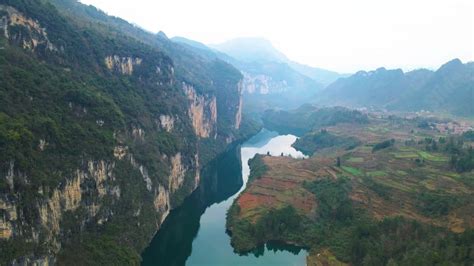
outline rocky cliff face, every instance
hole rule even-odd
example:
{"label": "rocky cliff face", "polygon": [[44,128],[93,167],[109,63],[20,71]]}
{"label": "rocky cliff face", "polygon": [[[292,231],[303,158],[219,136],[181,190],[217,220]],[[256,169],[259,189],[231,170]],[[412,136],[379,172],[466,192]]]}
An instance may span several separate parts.
{"label": "rocky cliff face", "polygon": [[268,109],[276,108],[279,109],[290,109],[295,108],[307,102],[308,98],[316,94],[321,87],[317,82],[293,70],[287,64],[271,63],[262,63],[259,67],[249,66],[241,66],[243,77],[243,90],[245,102],[245,108],[251,112],[262,112]]}
{"label": "rocky cliff face", "polygon": [[273,80],[272,77],[262,74],[253,74],[244,72],[243,75],[244,77],[243,82],[244,92],[250,94],[261,94],[263,95],[277,93],[281,93],[286,91],[290,89],[286,81],[285,80],[277,81]]}
{"label": "rocky cliff face", "polygon": [[240,126],[242,122],[242,116],[243,100],[242,93],[243,87],[242,82],[239,82],[238,85],[238,102],[237,109],[235,113],[235,116],[234,129],[240,129]]}
{"label": "rocky cliff face", "polygon": [[[37,219],[30,221],[21,206],[23,194],[14,188],[0,196],[0,210],[3,214],[0,220],[0,239],[7,240],[21,237],[27,241],[39,245],[48,245],[47,261],[54,262],[54,255],[60,251],[63,231],[62,224],[66,214],[77,212],[80,208],[83,214],[79,223],[84,224],[93,224],[102,225],[114,217],[114,213],[109,211],[110,205],[121,200],[121,191],[128,188],[121,187],[114,174],[115,170],[115,161],[109,162],[102,161],[90,161],[85,164],[83,169],[77,169],[72,177],[64,177],[64,183],[55,188],[44,186],[39,187],[36,193],[38,197],[33,206],[28,206],[29,212],[37,213]],[[137,169],[143,179],[142,184],[153,197],[153,205],[156,211],[157,218],[156,222],[157,230],[170,211],[170,196],[181,188],[189,171],[192,175],[193,190],[199,183],[199,175],[198,158],[196,154],[193,166],[184,166],[180,152],[170,158],[168,184],[155,184],[151,181],[147,169],[135,161],[132,155],[123,156],[123,152],[116,156],[116,160],[124,160],[127,156],[132,166]],[[23,179],[28,180],[27,176],[14,170],[16,168],[12,162],[10,171],[5,178],[12,180]],[[19,263],[32,263],[36,260],[42,261],[46,257],[20,257]],[[140,208],[135,211],[139,214]],[[35,224],[29,224],[29,222],[35,222]]]}
{"label": "rocky cliff face", "polygon": [[130,75],[133,73],[134,67],[141,64],[143,60],[141,58],[121,57],[120,57],[116,55],[112,56],[109,56],[105,58],[104,62],[108,69],[111,70],[117,71],[122,74],[126,75]]}
{"label": "rocky cliff face", "polygon": [[188,114],[192,122],[193,127],[195,132],[197,136],[206,138],[209,137],[216,138],[217,120],[217,111],[216,96],[210,96],[198,95],[195,89],[191,86],[183,83],[183,89],[187,97],[189,106],[188,110]]}
{"label": "rocky cliff face", "polygon": [[0,28],[3,32],[4,37],[21,46],[25,49],[34,50],[38,47],[43,47],[49,50],[57,50],[57,48],[49,41],[46,29],[42,27],[38,22],[26,16],[13,7],[4,5],[0,5]]}
{"label": "rocky cliff face", "polygon": [[[114,163],[102,161],[88,161],[83,169],[77,169],[72,177],[64,178],[64,183],[54,188],[46,186],[36,187],[37,191],[33,192],[37,197],[27,211],[21,205],[25,196],[22,191],[12,186],[9,191],[1,193],[0,210],[4,213],[1,222],[3,232],[0,236],[0,239],[23,239],[28,242],[38,245],[47,245],[48,253],[43,256],[35,256],[34,260],[28,257],[18,258],[18,263],[27,264],[46,260],[54,263],[54,254],[61,249],[61,223],[66,212],[74,212],[80,208],[84,211],[83,223],[93,220],[99,224],[108,219],[106,214],[98,215],[103,205],[101,198],[108,197],[113,200],[120,200],[121,188],[113,182],[115,178],[113,175]],[[12,161],[8,179],[16,180],[21,179],[28,182],[29,177],[17,170]],[[32,225],[28,216],[32,211],[37,217]],[[93,184],[91,188],[86,187]],[[88,196],[94,194],[93,198]]]}
{"label": "rocky cliff face", "polygon": [[[235,140],[242,120],[241,76],[230,65],[219,65],[209,61],[208,72],[196,72],[205,82],[185,76],[186,71],[196,71],[193,60],[200,55],[191,54],[186,61],[173,61],[178,52],[185,54],[191,52],[167,46],[167,51],[128,23],[117,27],[117,21],[94,9],[81,13],[83,9],[89,8],[75,2],[59,0],[54,2],[42,1],[28,3],[9,1],[9,5],[0,5],[0,45],[3,49],[0,54],[1,73],[9,83],[1,87],[0,115],[0,145],[0,264],[83,264],[94,263],[137,264],[140,253],[172,209],[180,205],[184,198],[198,187],[201,177],[201,170],[227,143]],[[91,28],[74,22],[91,20]],[[71,18],[70,10],[75,8],[74,16],[84,16],[76,20]],[[115,34],[107,34],[109,30],[115,30]],[[93,20],[102,15],[102,21]],[[141,37],[141,42],[133,41]]]}

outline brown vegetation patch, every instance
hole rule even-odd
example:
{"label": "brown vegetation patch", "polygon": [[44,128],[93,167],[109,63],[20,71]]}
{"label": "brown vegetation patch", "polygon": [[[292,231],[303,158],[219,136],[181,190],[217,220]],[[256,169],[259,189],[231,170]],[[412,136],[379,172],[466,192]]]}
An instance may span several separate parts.
{"label": "brown vegetation patch", "polygon": [[258,180],[252,185],[257,186],[258,186],[270,188],[273,190],[281,191],[293,188],[297,186],[298,186],[299,182],[293,179],[273,179],[269,177],[263,177]]}
{"label": "brown vegetation patch", "polygon": [[[268,168],[267,172],[260,177],[250,182],[247,188],[240,196],[237,201],[240,208],[240,216],[249,218],[254,223],[264,211],[273,208],[278,209],[290,204],[301,214],[313,217],[314,215],[317,203],[314,195],[303,188],[303,182],[315,180],[319,176],[327,176],[329,172],[320,168],[314,169],[316,172],[301,167],[301,163],[305,164],[304,160],[281,156],[264,156],[263,161]],[[304,165],[309,167],[309,164]]]}
{"label": "brown vegetation patch", "polygon": [[[355,206],[367,210],[377,221],[389,217],[400,216],[426,223],[446,227],[455,232],[461,232],[474,226],[474,204],[471,200],[446,215],[430,215],[420,209],[419,194],[428,191],[435,193],[442,191],[456,197],[468,197],[473,194],[472,188],[462,182],[461,178],[449,167],[448,162],[441,162],[426,160],[418,161],[420,153],[424,147],[406,146],[404,141],[412,139],[421,140],[431,132],[426,132],[405,122],[400,124],[380,120],[374,120],[368,125],[340,124],[326,128],[332,133],[344,136],[354,136],[364,143],[350,150],[330,150],[323,152],[315,153],[313,157],[305,159],[296,159],[284,156],[264,156],[263,161],[268,169],[262,177],[250,183],[238,201],[243,213],[254,215],[259,213],[267,207],[278,208],[291,203],[299,212],[309,216],[316,211],[317,206],[315,196],[304,188],[303,183],[327,177],[334,179],[346,176],[351,180],[352,190],[349,195]],[[372,144],[392,138],[396,140],[395,145],[375,152],[372,151]],[[341,157],[341,167],[336,166],[336,157]],[[353,171],[344,171],[349,168]]]}
{"label": "brown vegetation patch", "polygon": [[240,207],[242,212],[245,212],[245,210],[251,209],[259,207],[271,207],[274,205],[275,199],[273,196],[269,195],[255,194],[247,193],[243,193],[238,199],[238,203]]}

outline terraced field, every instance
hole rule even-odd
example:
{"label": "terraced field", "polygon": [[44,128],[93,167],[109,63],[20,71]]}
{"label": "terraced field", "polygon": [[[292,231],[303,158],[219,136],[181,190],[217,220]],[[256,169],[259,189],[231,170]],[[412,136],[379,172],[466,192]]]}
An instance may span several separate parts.
{"label": "terraced field", "polygon": [[[426,137],[421,138],[420,133],[408,124],[398,125],[377,121],[367,130],[361,125],[352,126],[345,124],[327,128],[331,133],[355,136],[363,143],[349,150],[345,149],[329,148],[317,153],[306,159],[296,159],[288,157],[262,156],[260,161],[266,171],[250,182],[245,190],[235,202],[228,216],[228,229],[233,232],[233,244],[235,248],[251,246],[252,241],[260,243],[270,240],[281,240],[311,248],[307,264],[316,265],[341,265],[354,262],[344,256],[347,247],[340,247],[330,241],[326,244],[318,243],[310,235],[315,232],[335,235],[342,238],[346,229],[351,228],[352,224],[341,225],[340,214],[349,215],[355,224],[361,222],[373,226],[381,226],[389,219],[402,219],[401,227],[408,227],[409,221],[416,221],[421,227],[454,237],[460,237],[470,233],[474,227],[474,171],[458,173],[450,164],[450,157],[443,149],[431,150]],[[280,216],[272,220],[269,216],[273,210],[281,210],[288,207],[293,208],[300,221],[299,230],[275,231],[260,234],[260,239],[244,236],[249,230],[256,236],[261,228],[262,221],[275,223],[286,224]],[[376,151],[373,148],[375,144],[386,139],[394,139],[394,144]],[[314,189],[324,184],[336,190],[335,195],[317,194],[324,190]],[[327,208],[335,220],[330,222],[323,212]],[[348,202],[339,197],[341,193],[347,193]],[[343,203],[347,205],[341,209],[333,207]],[[466,257],[466,261],[473,261],[472,254]],[[383,125],[387,126],[386,130],[376,130]],[[422,131],[423,135],[429,135],[430,131]],[[438,237],[436,232],[429,236]],[[244,246],[239,242],[247,241]]]}
{"label": "terraced field", "polygon": [[[336,178],[343,176],[349,177],[353,188],[350,196],[354,203],[368,210],[375,218],[380,219],[389,216],[403,216],[425,222],[447,227],[458,233],[474,226],[474,218],[469,215],[462,215],[459,208],[453,210],[447,215],[443,217],[430,218],[416,208],[417,195],[422,192],[443,190],[443,192],[455,197],[470,199],[463,207],[470,210],[469,214],[474,214],[474,203],[472,199],[473,188],[465,185],[460,179],[471,178],[469,173],[465,175],[460,175],[437,164],[440,160],[427,161],[423,166],[418,166],[412,157],[401,157],[396,155],[402,151],[395,149],[380,152],[376,156],[370,152],[357,149],[341,156],[342,162],[340,167],[335,166],[335,158],[319,156],[304,160],[285,157],[264,156],[263,161],[268,168],[265,174],[251,183],[237,202],[241,209],[240,218],[251,218],[254,222],[262,212],[269,208],[280,208],[288,204],[294,206],[301,213],[309,216],[315,212],[316,205],[315,196],[304,188],[303,183],[327,177]],[[433,155],[423,152],[429,158],[438,158]],[[383,196],[377,190],[382,190],[388,195]],[[350,160],[355,157],[363,160]]]}

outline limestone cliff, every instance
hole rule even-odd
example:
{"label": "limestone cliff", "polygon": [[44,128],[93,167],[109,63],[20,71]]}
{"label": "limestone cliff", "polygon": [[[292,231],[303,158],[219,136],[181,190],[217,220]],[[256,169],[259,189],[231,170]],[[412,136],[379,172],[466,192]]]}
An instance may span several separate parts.
{"label": "limestone cliff", "polygon": [[173,130],[175,121],[174,118],[168,115],[161,115],[160,114],[159,119],[160,126],[168,132],[170,132]]}
{"label": "limestone cliff", "polygon": [[134,66],[140,65],[142,62],[142,58],[122,57],[115,55],[112,56],[107,56],[104,61],[106,66],[109,70],[113,70],[125,75],[130,75],[132,74],[134,70]]}
{"label": "limestone cliff", "polygon": [[[215,95],[200,94],[191,86],[183,82],[182,86],[188,100],[188,114],[191,120],[196,135],[202,138],[218,138],[218,133],[219,120],[223,120],[227,123],[230,122],[229,128],[231,129],[238,130],[242,121],[242,113],[243,101],[242,92],[244,88],[243,83],[241,80],[229,88],[225,88],[229,91]],[[220,136],[223,137],[233,139],[233,135],[229,132],[226,136]],[[218,99],[220,100],[218,105]]]}
{"label": "limestone cliff", "polygon": [[[76,169],[72,177],[63,177],[63,182],[56,187],[40,186],[37,191],[35,203],[29,207],[29,212],[35,212],[38,216],[37,222],[25,220],[27,215],[22,208],[18,205],[22,200],[21,192],[12,187],[9,191],[0,195],[0,241],[10,239],[21,238],[37,245],[44,245],[49,252],[45,256],[31,256],[21,257],[17,262],[21,264],[40,263],[47,259],[49,263],[55,263],[55,254],[61,250],[64,231],[62,227],[65,217],[80,210],[83,214],[78,222],[82,224],[95,224],[103,227],[109,219],[114,219],[114,213],[110,211],[110,204],[121,200],[122,191],[129,188],[121,187],[115,176],[116,169],[114,161],[101,161],[89,161],[80,169]],[[137,170],[142,179],[142,183],[153,200],[152,203],[156,212],[155,229],[157,231],[171,209],[171,196],[183,187],[188,172],[191,176],[192,191],[199,185],[200,177],[199,158],[197,154],[193,156],[193,161],[191,165],[186,165],[181,154],[177,153],[169,158],[169,175],[165,184],[154,183],[145,166],[137,162],[133,155],[127,152],[128,147],[118,146],[114,149],[115,160],[126,161]],[[5,179],[14,180],[28,180],[28,176],[16,170],[14,162],[11,163],[11,169]],[[141,208],[137,208],[135,215],[140,215]]]}
{"label": "limestone cliff", "polygon": [[202,169],[225,149],[226,144],[237,139],[242,118],[242,78],[239,72],[231,66],[215,60],[210,60],[165,40],[158,40],[150,34],[75,1],[63,0],[9,1],[10,6],[0,5],[0,62],[6,62],[0,69],[0,75],[7,86],[0,86],[0,138],[0,250],[0,264],[33,265],[64,264],[138,264],[140,254],[172,209],[177,207],[200,185]]}
{"label": "limestone cliff", "polygon": [[[4,213],[0,224],[2,228],[2,233],[0,239],[21,238],[38,245],[45,245],[49,250],[47,258],[50,262],[54,262],[54,258],[53,254],[58,252],[61,247],[61,224],[65,213],[75,211],[81,207],[85,210],[84,222],[88,222],[92,219],[99,220],[104,217],[97,217],[102,205],[102,198],[108,196],[112,199],[116,200],[120,199],[120,187],[117,185],[113,185],[114,177],[113,175],[114,163],[102,161],[94,162],[90,161],[81,169],[77,169],[72,177],[64,178],[62,184],[57,187],[53,188],[46,186],[40,186],[34,195],[36,199],[27,210],[18,205],[22,202],[22,197],[21,190],[12,187],[8,193],[2,193],[0,201],[0,212]],[[32,212],[38,213],[38,222],[30,225],[26,215]],[[28,180],[28,177],[18,171],[14,171],[11,173],[13,180],[21,179]],[[20,261],[34,263],[29,258],[25,257]],[[87,188],[88,184],[93,184],[93,188]],[[15,169],[14,162],[11,169]],[[92,193],[95,197],[89,197]]]}
{"label": "limestone cliff", "polygon": [[0,210],[3,210],[4,212],[3,216],[1,217],[0,224],[0,239],[8,239],[12,237],[13,231],[13,223],[15,223],[18,217],[16,211],[16,207],[13,203],[7,202],[2,199],[0,199]]}
{"label": "limestone cliff", "polygon": [[195,132],[197,136],[205,138],[209,137],[216,138],[217,115],[217,111],[216,96],[206,96],[197,94],[196,90],[192,86],[182,83],[183,89],[187,97],[189,104],[188,110],[188,114],[192,122],[193,127]]}
{"label": "limestone cliff", "polygon": [[235,113],[235,117],[234,126],[235,129],[239,129],[242,122],[242,116],[243,100],[242,93],[243,87],[243,83],[242,81],[238,83],[238,102],[237,109]]}
{"label": "limestone cliff", "polygon": [[14,8],[10,6],[0,5],[0,29],[3,33],[4,37],[11,40],[26,49],[34,50],[38,47],[43,47],[51,51],[58,50],[50,41],[46,29],[42,27],[38,22],[24,15]]}
{"label": "limestone cliff", "polygon": [[243,72],[244,79],[243,80],[243,89],[245,93],[252,94],[261,94],[263,95],[277,93],[281,93],[286,91],[290,89],[290,87],[287,82],[288,81],[282,80],[275,80],[270,76],[263,74],[254,74]]}

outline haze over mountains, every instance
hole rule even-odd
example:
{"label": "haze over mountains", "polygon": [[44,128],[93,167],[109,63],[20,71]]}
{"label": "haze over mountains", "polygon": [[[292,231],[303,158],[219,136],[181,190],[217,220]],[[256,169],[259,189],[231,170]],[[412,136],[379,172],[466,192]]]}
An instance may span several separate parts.
{"label": "haze over mountains", "polygon": [[464,64],[458,59],[454,59],[440,67],[437,71],[422,69],[413,70],[405,73],[400,69],[388,70],[382,67],[372,71],[360,71],[352,75],[343,74],[323,69],[307,66],[290,60],[282,53],[273,47],[269,41],[261,38],[238,38],[224,43],[207,46],[203,44],[180,37],[175,37],[173,41],[187,44],[207,51],[237,67],[242,73],[244,77],[244,97],[247,110],[262,110],[272,108],[294,108],[304,103],[310,102],[320,105],[330,106],[363,107],[381,108],[390,110],[409,111],[427,110],[452,113],[457,115],[470,116],[474,114],[473,108],[474,102],[474,82],[473,63]]}
{"label": "haze over mountains", "polygon": [[[262,128],[261,121],[276,128],[291,128],[303,132],[333,125],[337,122],[366,121],[363,112],[341,108],[320,108],[310,104],[416,111],[421,109],[472,117],[474,102],[474,63],[463,63],[455,58],[435,71],[422,69],[408,72],[380,68],[374,71],[361,71],[351,76],[300,64],[289,59],[269,42],[259,38],[241,38],[210,46],[184,38],[168,38],[164,32],[150,33],[122,19],[110,16],[92,6],[86,6],[74,0],[0,0],[0,265],[43,265],[47,264],[72,265],[136,265],[140,263],[140,254],[163,223],[170,212],[183,204],[184,200],[202,184],[201,178],[211,177],[209,189],[217,189],[213,167],[217,159],[233,145],[237,146]],[[324,136],[320,141],[340,142],[331,136]],[[266,109],[289,109],[300,107],[294,111]],[[385,121],[378,126],[384,130]]]}
{"label": "haze over mountains", "polygon": [[137,265],[140,261],[140,254],[172,209],[178,206],[199,186],[201,170],[232,142],[244,138],[243,134],[255,134],[258,129],[242,117],[242,76],[238,70],[228,63],[171,41],[163,33],[151,34],[121,19],[109,16],[94,7],[81,4],[74,0],[33,1],[9,0],[0,2],[0,114],[0,264],[39,265]]}
{"label": "haze over mountains", "polygon": [[269,41],[262,38],[239,38],[228,41],[224,43],[207,46],[201,43],[181,37],[174,37],[173,41],[186,44],[197,49],[203,50],[237,67],[242,73],[244,77],[243,81],[244,103],[245,109],[251,112],[255,111],[260,112],[270,108],[295,108],[304,103],[310,98],[315,97],[316,93],[326,86],[344,75],[331,71],[304,65],[291,61],[282,53],[275,48]]}
{"label": "haze over mountains", "polygon": [[262,38],[237,38],[220,44],[212,45],[210,46],[233,57],[245,62],[267,62],[265,61],[285,63],[288,64],[291,68],[325,86],[333,82],[339,78],[348,75],[325,69],[308,66],[291,60],[285,55],[274,47],[270,41]]}
{"label": "haze over mountains", "polygon": [[458,115],[467,116],[474,116],[474,63],[463,63],[457,58],[441,66],[438,70],[434,71],[423,69],[416,70],[404,73],[401,69],[389,70],[382,68],[369,72],[361,71],[347,78],[340,79],[330,85],[316,97],[316,103],[333,106],[339,105],[351,107],[368,107],[385,108],[391,110],[410,111],[427,110],[435,112],[446,112]]}

